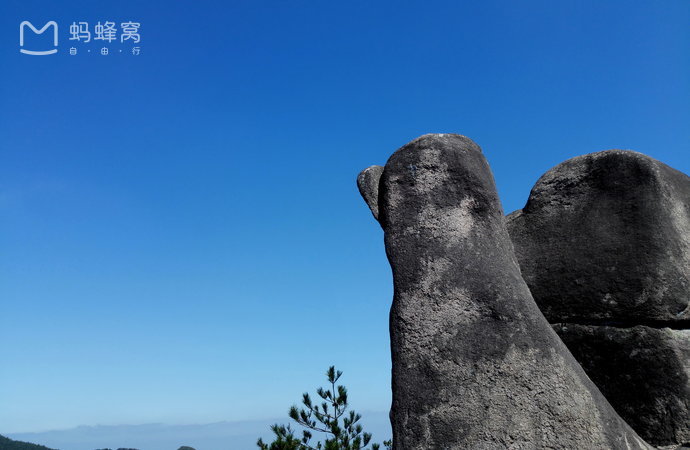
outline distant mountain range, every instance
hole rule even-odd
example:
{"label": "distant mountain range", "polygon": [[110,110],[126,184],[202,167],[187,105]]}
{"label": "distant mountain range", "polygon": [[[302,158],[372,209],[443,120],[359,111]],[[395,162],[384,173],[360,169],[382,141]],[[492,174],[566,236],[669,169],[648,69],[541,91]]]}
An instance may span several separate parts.
{"label": "distant mountain range", "polygon": [[[0,450],[84,450],[130,448],[145,450],[175,450],[182,446],[189,446],[199,450],[256,450],[256,440],[260,437],[266,441],[271,439],[270,425],[277,423],[286,424],[290,421],[285,418],[248,421],[221,422],[208,424],[188,425],[176,425],[154,424],[107,426],[82,426],[70,429],[31,433],[5,433],[14,440],[37,442],[52,448],[18,442],[16,444],[29,446],[25,447],[2,446],[6,443],[0,439]],[[387,412],[370,412],[364,411],[362,421],[365,430],[372,433],[374,442],[380,442],[392,436]]]}

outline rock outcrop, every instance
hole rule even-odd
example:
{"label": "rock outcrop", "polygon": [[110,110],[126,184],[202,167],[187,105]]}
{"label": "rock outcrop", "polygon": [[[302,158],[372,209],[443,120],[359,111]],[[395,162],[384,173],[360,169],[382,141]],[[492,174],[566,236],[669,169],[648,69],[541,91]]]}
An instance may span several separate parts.
{"label": "rock outcrop", "polygon": [[552,322],[567,321],[611,321],[642,324],[652,321],[675,323],[690,322],[690,177],[644,155],[633,151],[611,150],[573,158],[551,169],[539,179],[531,192],[526,207],[508,216],[508,226],[525,280],[544,315]]}
{"label": "rock outcrop", "polygon": [[467,137],[452,134],[425,135],[396,150],[383,169],[370,167],[357,178],[361,193],[384,230],[387,255],[393,271],[394,295],[390,318],[393,401],[391,416],[395,449],[459,448],[642,449],[651,448],[621,419],[584,372],[540,312],[521,275],[505,225],[505,221],[491,171],[479,147]]}
{"label": "rock outcrop", "polygon": [[690,324],[690,178],[650,157],[631,151],[611,150],[573,158],[553,168],[540,178],[532,190],[525,208],[508,215],[507,224],[524,278],[541,310],[556,329],[575,356],[619,413],[648,442],[658,445],[690,443],[690,354],[687,329]]}

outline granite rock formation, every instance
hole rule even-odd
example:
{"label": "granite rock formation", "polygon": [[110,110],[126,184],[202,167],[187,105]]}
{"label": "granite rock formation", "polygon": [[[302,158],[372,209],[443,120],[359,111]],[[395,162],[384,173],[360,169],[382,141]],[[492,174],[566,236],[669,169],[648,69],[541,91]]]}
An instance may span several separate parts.
{"label": "granite rock formation", "polygon": [[508,226],[525,279],[544,315],[551,321],[648,323],[652,321],[674,323],[690,322],[690,177],[644,155],[633,151],[610,150],[573,158],[551,169],[539,179],[531,192],[526,207],[508,216]]}
{"label": "granite rock formation", "polygon": [[573,158],[555,167],[541,177],[532,190],[525,208],[508,215],[507,226],[525,279],[537,304],[590,376],[625,420],[648,442],[658,445],[690,443],[690,354],[687,329],[690,324],[690,178],[650,157],[631,151],[611,150]]}
{"label": "granite rock formation", "polygon": [[387,255],[393,271],[394,295],[390,318],[393,402],[391,413],[395,449],[463,448],[642,449],[651,448],[621,419],[571,355],[537,307],[521,275],[488,163],[475,143],[462,135],[425,135],[396,150],[383,169],[374,166],[358,176],[359,189],[384,231]]}

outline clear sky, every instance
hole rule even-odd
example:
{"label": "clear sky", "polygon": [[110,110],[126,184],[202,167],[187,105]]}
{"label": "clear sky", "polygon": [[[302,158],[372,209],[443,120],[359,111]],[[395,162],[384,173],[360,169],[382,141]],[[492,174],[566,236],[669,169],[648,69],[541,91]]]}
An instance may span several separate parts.
{"label": "clear sky", "polygon": [[[356,173],[371,164],[382,164],[397,147],[428,132],[454,132],[470,136],[482,147],[492,167],[506,212],[522,207],[537,177],[568,157],[610,148],[632,148],[688,173],[690,167],[690,1],[534,1],[374,2],[370,1],[116,2],[3,0],[0,11],[0,434],[98,424],[189,423],[281,417],[302,392],[319,385],[331,363],[343,370],[353,405],[361,410],[385,411],[390,402],[388,313],[393,290],[381,232],[355,188]],[[99,54],[104,42],[69,41],[71,23],[107,21],[140,23],[140,55],[131,54],[133,42],[111,42],[109,56]],[[24,19],[39,27],[53,19],[59,24],[59,52],[45,57],[19,54],[18,29]]]}

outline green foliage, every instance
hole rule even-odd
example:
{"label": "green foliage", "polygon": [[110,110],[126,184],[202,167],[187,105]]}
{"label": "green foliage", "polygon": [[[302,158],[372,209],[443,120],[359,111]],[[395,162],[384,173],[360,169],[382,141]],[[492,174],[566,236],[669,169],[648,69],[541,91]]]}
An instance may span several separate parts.
{"label": "green foliage", "polygon": [[177,450],[195,450],[194,448],[187,446],[182,446]]}
{"label": "green foliage", "polygon": [[0,450],[53,450],[41,445],[18,441],[15,441],[6,437],[0,435]]}
{"label": "green foliage", "polygon": [[302,450],[304,447],[299,439],[295,438],[294,433],[290,427],[276,424],[275,424],[270,427],[275,436],[275,440],[272,443],[268,444],[263,443],[262,439],[258,440],[257,445],[262,450]]}
{"label": "green foliage", "polygon": [[[314,403],[308,393],[304,393],[302,400],[303,407],[292,406],[289,411],[289,417],[303,428],[301,440],[294,436],[294,431],[288,426],[275,424],[271,427],[276,439],[268,445],[260,439],[256,443],[261,450],[380,450],[380,444],[372,443],[368,449],[371,439],[371,434],[364,432],[362,426],[359,422],[362,416],[351,409],[348,413],[347,389],[341,385],[335,386],[343,373],[331,366],[326,373],[329,386],[325,388],[319,387],[316,392],[320,399],[320,404]],[[324,442],[319,441],[312,445],[313,432],[324,433],[327,437]],[[383,443],[386,449],[390,450],[393,446],[390,440]]]}

